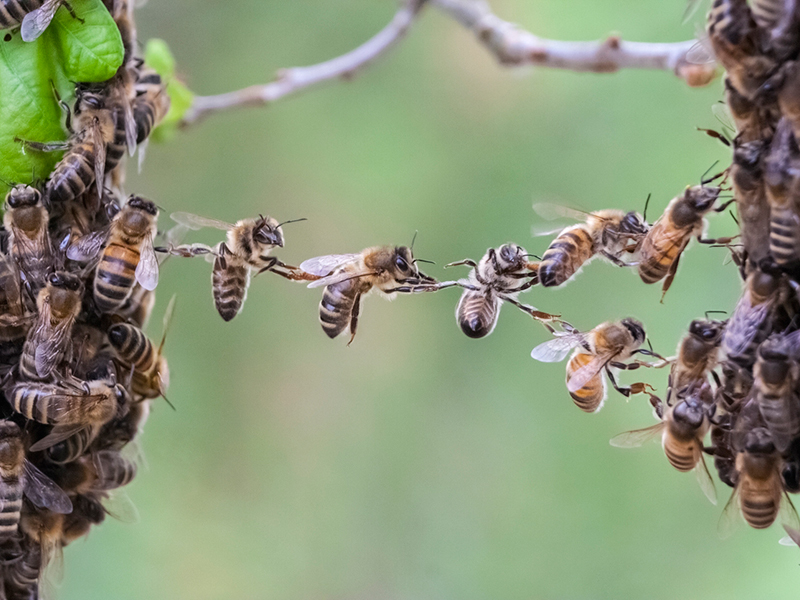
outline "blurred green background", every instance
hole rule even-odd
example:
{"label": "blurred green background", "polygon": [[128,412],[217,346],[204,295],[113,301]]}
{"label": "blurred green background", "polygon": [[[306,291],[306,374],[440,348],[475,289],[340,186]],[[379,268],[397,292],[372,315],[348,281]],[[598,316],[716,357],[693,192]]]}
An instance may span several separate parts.
{"label": "blurred green background", "polygon": [[[66,573],[59,597],[67,599],[348,599],[708,598],[796,597],[799,551],[777,545],[782,530],[746,531],[723,543],[715,531],[729,489],[717,483],[721,506],[710,506],[693,478],[672,470],[655,442],[636,452],[609,447],[609,437],[653,422],[646,399],[611,395],[601,413],[587,416],[575,408],[564,390],[564,365],[535,364],[528,353],[547,333],[523,314],[507,306],[492,337],[470,341],[452,318],[459,291],[366,302],[354,345],[325,337],[315,316],[320,293],[269,275],[254,280],[243,313],[226,325],[213,310],[207,263],[174,259],[165,265],[150,335],[160,337],[160,315],[173,292],[179,297],[167,348],[173,378],[169,396],[178,412],[157,401],[142,440],[147,464],[128,491],[141,516],[136,525],[109,521],[66,550]],[[409,243],[417,229],[416,255],[439,263],[429,273],[449,278],[440,266],[512,240],[542,253],[549,240],[531,237],[534,199],[579,207],[640,209],[651,192],[651,218],[718,159],[727,164],[728,150],[694,129],[717,125],[709,108],[722,96],[719,80],[703,90],[690,89],[669,73],[628,71],[612,75],[500,69],[466,31],[430,8],[402,45],[351,83],[330,85],[264,108],[218,114],[161,145],[151,145],[143,174],[129,174],[128,189],[152,197],[168,212],[189,211],[230,221],[259,213],[310,220],[286,226],[287,247],[277,255],[293,264],[320,254],[354,252],[373,244]],[[315,63],[352,49],[384,26],[396,9],[392,0],[235,0],[152,0],[138,12],[139,38],[166,38],[188,85],[199,94],[218,93],[269,80],[278,68]],[[635,316],[644,322],[656,350],[670,355],[689,322],[709,310],[731,310],[739,293],[738,277],[724,250],[692,246],[663,305],[658,286],[644,286],[634,274],[597,262],[563,290],[535,289],[522,299],[588,330],[605,319]],[[632,40],[677,41],[693,36],[693,24],[681,25],[682,1],[492,0],[497,14],[550,38],[595,39],[615,31]],[[711,234],[728,234],[734,225],[727,214],[713,219]],[[664,391],[666,371],[648,379]],[[211,230],[192,239],[216,241]]]}

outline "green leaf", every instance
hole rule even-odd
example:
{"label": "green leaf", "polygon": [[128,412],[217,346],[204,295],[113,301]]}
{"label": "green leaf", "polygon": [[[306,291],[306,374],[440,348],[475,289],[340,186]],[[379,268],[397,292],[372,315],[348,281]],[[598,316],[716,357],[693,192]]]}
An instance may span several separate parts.
{"label": "green leaf", "polygon": [[74,98],[74,82],[97,82],[106,80],[113,76],[122,63],[124,50],[119,32],[112,18],[100,0],[71,0],[70,4],[83,22],[73,18],[65,8],[60,8],[49,27],[36,41],[28,43],[21,41],[18,29],[7,30],[0,40],[0,152],[0,194],[5,196],[9,183],[30,183],[35,179],[44,180],[61,157],[60,151],[47,153],[24,149],[23,145],[14,139],[44,142],[61,141],[68,137],[63,125],[64,115],[53,92],[54,86],[64,101],[71,105]]}
{"label": "green leaf", "polygon": [[175,75],[175,59],[165,41],[158,39],[152,39],[147,42],[144,55],[146,64],[157,72],[165,83],[167,92],[170,98],[170,109],[160,124],[151,134],[151,138],[157,142],[163,142],[171,139],[186,112],[192,105],[194,98],[194,93],[182,82]]}

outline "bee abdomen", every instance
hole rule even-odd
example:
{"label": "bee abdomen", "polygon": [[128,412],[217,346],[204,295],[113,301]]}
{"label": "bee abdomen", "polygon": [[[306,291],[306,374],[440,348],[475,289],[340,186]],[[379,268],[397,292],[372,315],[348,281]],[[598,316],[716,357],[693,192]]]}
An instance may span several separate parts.
{"label": "bee abdomen", "polygon": [[753,493],[741,496],[741,505],[742,513],[745,519],[750,526],[757,529],[763,529],[769,527],[775,520],[778,514],[779,506],[772,495],[768,494]]}
{"label": "bee abdomen", "polygon": [[56,166],[48,182],[46,191],[49,201],[62,202],[74,199],[83,193],[94,180],[94,165],[96,158],[93,148],[91,144],[78,144],[70,149]]}
{"label": "bee abdomen", "polygon": [[22,505],[23,488],[21,481],[10,481],[6,478],[0,486],[0,520],[0,540],[5,540],[17,533]]}
{"label": "bee abdomen", "polygon": [[7,29],[20,24],[24,18],[26,14],[35,10],[43,4],[44,0],[2,0],[0,3],[0,29]]}
{"label": "bee abdomen", "polygon": [[465,290],[456,309],[457,320],[463,332],[469,337],[475,339],[484,337],[490,334],[496,325],[499,311],[498,301],[485,293],[471,290]]}
{"label": "bee abdomen", "polygon": [[356,287],[349,281],[329,285],[325,287],[319,307],[319,319],[324,332],[331,338],[335,338],[345,330],[349,324],[356,294]]}
{"label": "bee abdomen", "polygon": [[786,450],[794,437],[800,430],[800,419],[793,414],[792,408],[782,395],[775,395],[761,392],[757,398],[760,412],[773,438],[776,448],[781,452]]}
{"label": "bee abdomen", "polygon": [[113,112],[114,126],[114,135],[113,139],[106,147],[106,158],[104,170],[108,173],[115,168],[120,162],[126,151],[127,147],[124,111],[118,108]]}
{"label": "bee abdomen", "polygon": [[667,458],[671,465],[679,471],[684,472],[691,471],[696,465],[696,458],[691,449],[684,446],[677,445],[668,441],[664,446],[664,451]]}
{"label": "bee abdomen", "polygon": [[94,297],[96,305],[101,312],[110,312],[122,305],[131,293],[135,280],[135,270],[138,265],[140,256],[138,249],[117,244],[111,244],[104,250],[101,260],[98,265],[94,282]]}
{"label": "bee abdomen", "polygon": [[800,257],[800,229],[796,223],[793,211],[789,210],[777,210],[773,208],[771,212],[769,244],[771,254],[776,263],[780,266],[796,263]]}
{"label": "bee abdomen", "polygon": [[559,235],[550,245],[543,256],[539,268],[539,282],[546,287],[558,286],[565,282],[588,260],[594,255],[594,243],[589,233],[581,227],[576,227],[568,230]]}
{"label": "bee abdomen", "polygon": [[5,590],[8,600],[29,600],[38,598],[38,582],[42,564],[42,557],[40,544],[30,541],[24,545],[25,552],[21,558],[5,566],[4,573]]}
{"label": "bee abdomen", "polygon": [[217,256],[212,273],[212,289],[215,305],[220,315],[224,321],[230,321],[239,313],[246,299],[250,277],[250,268],[244,264],[234,264],[230,259],[224,260]]}
{"label": "bee abdomen", "polygon": [[125,458],[117,452],[107,451],[98,454],[98,480],[96,484],[96,488],[102,490],[112,490],[126,485],[132,481],[135,476],[137,471],[137,467],[136,463]]}
{"label": "bee abdomen", "polygon": [[97,427],[88,427],[79,431],[68,438],[52,446],[46,450],[48,460],[56,464],[65,464],[77,460],[87,449],[97,435]]}
{"label": "bee abdomen", "polygon": [[152,343],[140,329],[129,324],[121,323],[109,327],[108,334],[109,341],[123,360],[133,365],[137,371],[146,371],[153,365],[155,353]]}
{"label": "bee abdomen", "polygon": [[14,410],[31,420],[46,424],[50,424],[52,421],[50,413],[50,401],[53,400],[45,395],[54,390],[50,390],[50,388],[44,388],[44,392],[37,389],[30,389],[24,386],[18,386],[13,392],[12,403]]}
{"label": "bee abdomen", "polygon": [[648,235],[645,239],[641,253],[642,258],[639,264],[638,272],[643,282],[647,284],[656,283],[666,276],[677,257],[683,249],[683,244],[670,243],[665,249],[663,246],[665,242],[661,241],[658,237]]}
{"label": "bee abdomen", "polygon": [[[596,375],[581,388],[573,392],[569,393],[576,406],[585,412],[592,413],[597,412],[602,406],[605,399],[606,391],[605,381],[602,372]],[[569,361],[567,367],[567,383],[571,380],[572,374],[592,360],[592,355],[581,353],[577,353]]]}

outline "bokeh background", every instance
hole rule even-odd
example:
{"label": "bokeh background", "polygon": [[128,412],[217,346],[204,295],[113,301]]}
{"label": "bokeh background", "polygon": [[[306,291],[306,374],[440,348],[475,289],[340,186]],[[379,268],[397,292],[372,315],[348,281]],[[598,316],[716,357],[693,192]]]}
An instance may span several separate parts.
{"label": "bokeh background", "polygon": [[[58,597],[66,599],[338,599],[708,598],[797,597],[799,551],[776,544],[783,532],[741,530],[730,540],[720,541],[716,525],[729,490],[718,483],[720,506],[710,506],[693,478],[671,469],[656,443],[634,452],[609,447],[613,434],[654,423],[646,399],[611,396],[600,414],[586,415],[573,406],[563,386],[564,366],[534,363],[528,352],[548,337],[542,327],[508,306],[491,338],[466,339],[452,317],[459,291],[400,298],[393,303],[368,297],[353,346],[323,336],[316,314],[320,293],[269,275],[254,280],[243,313],[226,325],[213,310],[209,264],[173,259],[165,265],[150,336],[160,337],[160,315],[173,292],[179,297],[167,345],[176,413],[157,401],[142,441],[147,464],[128,491],[141,516],[135,525],[111,520],[66,550],[66,574]],[[318,254],[354,252],[373,244],[409,243],[417,229],[416,256],[438,261],[429,273],[449,278],[440,266],[512,240],[541,253],[549,240],[531,237],[534,199],[590,209],[613,207],[641,210],[649,192],[651,216],[729,152],[694,128],[717,126],[710,108],[721,96],[721,83],[693,90],[668,73],[627,71],[612,75],[501,69],[462,28],[430,8],[401,46],[351,83],[330,85],[267,107],[219,114],[160,145],[151,145],[144,172],[129,177],[128,189],[154,198],[165,211],[190,211],[230,221],[260,213],[309,221],[287,226],[283,260],[294,264]],[[189,86],[200,94],[218,93],[269,80],[278,68],[319,62],[355,47],[384,26],[396,9],[392,0],[168,0],[151,0],[138,15],[139,37],[167,39]],[[586,330],[607,319],[634,316],[644,321],[655,349],[670,355],[689,322],[709,310],[731,310],[738,296],[739,282],[725,250],[692,246],[663,305],[658,286],[643,286],[634,273],[596,262],[564,290],[533,290],[523,299]],[[636,41],[677,41],[693,36],[693,24],[681,25],[682,1],[492,0],[497,14],[550,38],[595,39],[614,31]],[[712,219],[712,235],[732,232],[731,218],[724,214]],[[648,379],[664,391],[666,371]],[[211,230],[192,239],[210,242],[218,239]]]}

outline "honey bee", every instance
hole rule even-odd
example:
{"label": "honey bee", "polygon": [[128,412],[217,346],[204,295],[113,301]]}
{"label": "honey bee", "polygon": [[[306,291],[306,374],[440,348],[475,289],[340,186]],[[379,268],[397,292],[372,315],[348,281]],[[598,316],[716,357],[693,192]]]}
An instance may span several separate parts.
{"label": "honey bee", "polygon": [[531,355],[534,359],[543,362],[561,362],[573,348],[574,352],[567,364],[567,389],[575,404],[583,411],[590,413],[600,411],[608,393],[603,375],[604,369],[615,390],[628,397],[632,394],[646,392],[648,386],[640,382],[624,388],[618,386],[611,369],[632,370],[648,364],[638,361],[628,364],[622,362],[631,358],[634,354],[657,355],[647,350],[639,348],[646,339],[644,328],[640,322],[632,318],[626,318],[619,321],[602,323],[590,331],[583,334],[567,326],[567,332],[554,332],[555,338],[534,348]]}
{"label": "honey bee", "polygon": [[726,70],[731,83],[741,94],[750,99],[754,99],[759,93],[762,86],[775,71],[776,61],[769,48],[767,38],[759,28],[754,19],[746,0],[718,0],[713,4],[708,16],[707,28],[709,39],[717,59]]}
{"label": "honey bee", "polygon": [[761,30],[768,33],[769,46],[778,60],[784,60],[796,51],[798,44],[798,27],[795,0],[754,0],[751,4],[753,18]]}
{"label": "honey bee", "polygon": [[160,75],[151,69],[143,68],[140,72],[135,85],[135,98],[133,104],[133,118],[136,125],[136,139],[138,145],[146,141],[152,131],[161,121],[170,109],[170,99],[166,92]]}
{"label": "honey bee", "polygon": [[672,406],[667,406],[660,422],[648,428],[631,431],[615,436],[610,442],[612,446],[623,448],[639,447],[644,443],[660,435],[664,452],[671,465],[681,472],[695,471],[698,482],[703,492],[712,503],[716,505],[717,501],[715,488],[703,456],[703,441],[710,428],[709,411],[711,404],[710,391],[707,384],[701,387],[693,389],[687,397],[681,399]]}
{"label": "honey bee", "polygon": [[20,360],[19,371],[23,378],[31,380],[44,380],[49,378],[58,366],[71,353],[73,324],[80,311],[83,285],[79,277],[66,272],[58,271],[48,276],[46,287],[41,290],[37,299],[38,315],[36,321],[28,333]]}
{"label": "honey bee", "polygon": [[770,151],[765,161],[764,178],[770,210],[770,223],[769,246],[771,255],[777,265],[784,270],[790,270],[800,268],[800,217],[795,199],[800,191],[800,177],[797,173],[800,166],[800,154],[790,126],[786,119],[782,119],[777,126]]}
{"label": "honey bee", "polygon": [[755,364],[757,347],[765,340],[772,328],[774,310],[781,302],[785,291],[781,274],[771,261],[763,261],[747,277],[744,291],[723,333],[721,348],[728,361],[744,369],[749,369]]}
{"label": "honey bee", "polygon": [[0,254],[0,344],[24,339],[33,320],[27,313],[24,302],[20,275],[16,263],[7,257]]}
{"label": "honey bee", "polygon": [[671,285],[676,273],[681,254],[693,236],[701,243],[729,243],[733,238],[703,239],[706,223],[705,215],[710,211],[721,212],[730,204],[726,203],[717,208],[713,207],[721,191],[721,187],[707,187],[708,180],[699,186],[687,187],[684,193],[674,198],[669,204],[663,214],[646,234],[640,248],[639,275],[644,283],[651,284],[666,278],[662,288],[662,299]]}
{"label": "honey bee", "polygon": [[630,257],[638,250],[648,230],[648,226],[640,214],[634,211],[626,213],[614,209],[602,210],[589,213],[551,204],[534,204],[534,210],[541,216],[548,219],[564,216],[583,221],[561,231],[545,252],[539,267],[539,280],[543,286],[548,287],[561,285],[569,280],[579,272],[582,266],[595,257],[600,256],[619,266],[628,266],[620,257],[627,253]]}
{"label": "honey bee", "polygon": [[9,242],[10,254],[16,262],[20,271],[24,276],[27,289],[34,300],[45,284],[46,276],[53,266],[53,256],[48,229],[49,214],[42,204],[42,196],[39,190],[27,185],[16,185],[6,196],[3,219],[4,225],[9,234]]}
{"label": "honey bee", "polygon": [[[20,529],[29,540],[38,546],[41,559],[39,564],[38,577],[40,587],[45,577],[45,570],[49,564],[56,563],[61,564],[63,560],[62,545],[61,539],[65,518],[64,514],[56,513],[46,510],[30,510],[26,510],[22,513],[20,521]],[[32,559],[30,567],[36,563]],[[28,572],[32,573],[33,569]]]}
{"label": "honey bee", "polygon": [[77,16],[71,6],[64,0],[1,0],[0,5],[0,29],[8,29],[21,24],[21,38],[27,42],[34,41],[44,32],[50,23],[59,7],[63,5],[73,17],[83,23],[84,21]]}
{"label": "honey bee", "polygon": [[[467,265],[472,267],[468,280],[463,280],[459,283],[466,288],[456,308],[456,319],[463,332],[470,338],[480,338],[489,335],[494,329],[497,323],[501,306],[505,300],[531,314],[535,314],[541,319],[554,318],[554,316],[539,312],[518,302],[517,297],[519,293],[528,289],[538,283],[538,264],[530,263],[525,248],[509,242],[497,249],[490,248],[478,263],[470,259],[465,259],[445,266]],[[439,284],[440,289],[448,284]]]}
{"label": "honey bee", "polygon": [[322,278],[310,283],[308,287],[325,287],[319,307],[319,317],[323,330],[328,337],[335,338],[349,327],[350,337],[348,344],[352,343],[356,333],[362,297],[375,289],[390,300],[398,293],[413,293],[419,291],[434,291],[437,282],[418,270],[411,248],[403,246],[378,246],[368,248],[357,254],[331,255],[315,257],[305,261],[298,267],[301,271]]}
{"label": "honey bee", "polygon": [[797,336],[773,334],[759,346],[753,373],[756,392],[756,398],[761,414],[770,433],[776,449],[782,453],[788,449],[794,438],[800,431],[800,401],[797,397],[795,390],[800,379],[800,366],[796,361],[796,343],[792,340]]}
{"label": "honey bee", "polygon": [[744,142],[738,136],[734,141],[733,164],[731,168],[731,177],[740,225],[742,244],[749,264],[757,264],[770,256],[770,206],[767,200],[763,177],[762,159],[766,155],[767,145],[763,138]]}
{"label": "honey bee", "polygon": [[718,351],[725,326],[725,322],[704,319],[691,321],[688,334],[684,336],[679,345],[677,357],[671,368],[669,379],[669,390],[667,398],[667,405],[671,405],[670,401],[674,390],[679,395],[688,388],[700,386],[707,381],[708,376],[716,366]]}
{"label": "honey bee", "polygon": [[20,519],[23,493],[34,505],[59,513],[69,513],[72,509],[71,501],[65,492],[29,461],[25,457],[25,448],[21,430],[14,422],[3,420],[0,424],[0,541],[4,541],[16,535]]}
{"label": "honey bee", "polygon": [[150,407],[150,401],[145,399],[131,404],[128,411],[123,414],[119,414],[102,428],[97,439],[94,443],[95,447],[101,449],[120,450],[135,439],[142,429],[149,415]]}
{"label": "honey bee", "polygon": [[227,231],[227,242],[222,242],[214,249],[198,244],[165,250],[181,256],[190,256],[202,254],[215,257],[212,273],[212,292],[216,308],[223,320],[230,321],[239,313],[246,299],[252,271],[256,270],[258,274],[269,271],[291,280],[309,279],[299,268],[285,264],[269,254],[275,247],[284,247],[284,236],[281,225],[306,220],[298,219],[281,223],[271,217],[243,219],[234,224],[177,211],[170,217],[180,225],[193,230],[209,227]]}
{"label": "honey bee", "polygon": [[711,447],[710,452],[714,458],[714,465],[720,480],[730,487],[734,487],[737,479],[737,474],[735,465],[736,459],[736,454],[731,445],[730,432],[728,428],[716,425],[712,425],[710,432]]}
{"label": "honey bee", "polygon": [[103,450],[93,454],[91,458],[95,467],[96,479],[92,485],[93,489],[105,491],[112,490],[128,485],[135,478],[138,468],[136,462],[128,459],[117,451],[109,450]]}
{"label": "honey bee", "polygon": [[27,600],[39,598],[39,581],[41,572],[44,566],[41,547],[38,542],[22,536],[19,549],[19,555],[4,567],[4,573],[5,597],[9,600]]}
{"label": "honey bee", "polygon": [[102,312],[113,312],[123,305],[131,294],[135,281],[145,289],[151,291],[156,288],[158,281],[158,264],[153,247],[153,240],[156,234],[158,210],[153,202],[134,195],[114,218],[108,228],[80,238],[67,249],[67,258],[78,261],[84,261],[96,256],[105,243],[94,279],[94,298],[97,308]]}
{"label": "honey bee", "polygon": [[[116,413],[118,391],[103,381],[88,381],[83,386],[69,385],[66,379],[63,383],[54,384],[33,382],[20,382],[13,386],[10,393],[10,402],[15,411],[29,419],[41,423],[60,426],[60,431],[71,430],[69,435],[93,424],[102,424],[109,421]],[[43,446],[40,439],[32,448],[43,449],[50,446]],[[48,435],[48,441],[53,441],[52,437]]]}
{"label": "honey bee", "polygon": [[107,513],[99,499],[85,495],[76,495],[73,501],[73,511],[64,517],[61,535],[61,545],[65,546],[74,541],[88,534],[92,525],[97,525],[103,522]]}
{"label": "honey bee", "polygon": [[771,103],[756,102],[743,95],[734,87],[729,78],[725,76],[725,99],[736,130],[740,133],[737,137],[742,144],[759,140],[765,140],[765,145],[772,136],[775,126],[780,116],[778,107]]}

